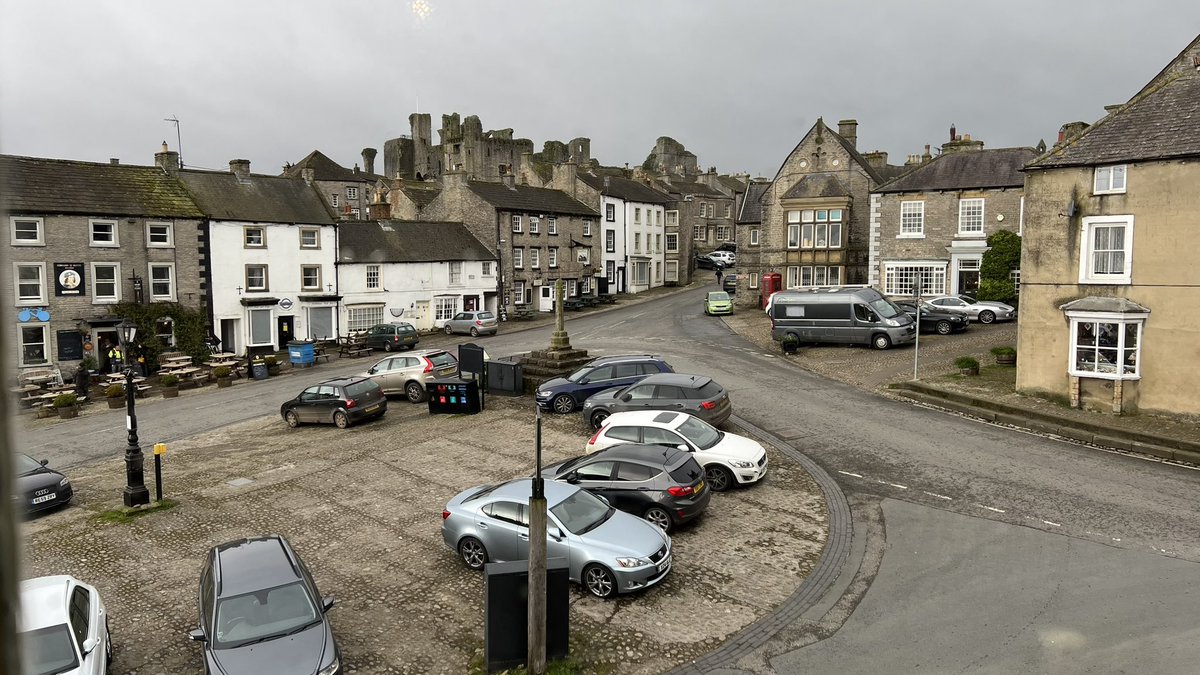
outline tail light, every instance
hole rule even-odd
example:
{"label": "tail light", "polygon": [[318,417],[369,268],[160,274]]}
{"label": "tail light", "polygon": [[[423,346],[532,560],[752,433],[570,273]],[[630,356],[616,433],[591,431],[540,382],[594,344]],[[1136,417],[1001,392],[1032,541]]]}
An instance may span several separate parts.
{"label": "tail light", "polygon": [[433,371],[433,366],[432,362],[426,360],[426,364],[423,370],[423,373],[429,373]]}
{"label": "tail light", "polygon": [[442,512],[442,516],[443,520],[447,520],[451,513],[447,510],[443,510]]}
{"label": "tail light", "polygon": [[396,335],[394,336],[393,337],[393,341],[397,343],[399,342],[399,337],[400,336]]}
{"label": "tail light", "polygon": [[348,409],[356,407],[357,404],[356,400],[352,398],[348,398],[346,401],[345,407]]}
{"label": "tail light", "polygon": [[703,409],[707,410],[711,410],[716,407],[716,403],[712,401],[705,401],[700,404]]}
{"label": "tail light", "polygon": [[596,431],[596,432],[589,440],[587,444],[590,446],[595,444],[603,429],[601,429]]}
{"label": "tail light", "polygon": [[668,493],[675,497],[686,497],[694,494],[694,488],[691,486],[673,486],[668,488]]}
{"label": "tail light", "polygon": [[483,324],[484,323],[480,320],[476,320],[475,323],[478,326],[482,326]]}

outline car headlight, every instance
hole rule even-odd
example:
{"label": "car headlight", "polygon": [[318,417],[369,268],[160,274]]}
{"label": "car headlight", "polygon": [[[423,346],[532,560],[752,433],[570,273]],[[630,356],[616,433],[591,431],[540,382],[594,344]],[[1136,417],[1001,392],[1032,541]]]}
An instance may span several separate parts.
{"label": "car headlight", "polygon": [[318,671],[317,675],[335,675],[340,672],[340,659],[335,658],[334,662],[325,668]]}
{"label": "car headlight", "polygon": [[884,321],[885,325],[896,327],[902,325],[897,321],[893,319],[885,319]]}
{"label": "car headlight", "polygon": [[616,559],[619,565],[624,568],[632,568],[644,566],[652,564],[648,559],[640,558],[620,557]]}
{"label": "car headlight", "polygon": [[583,407],[584,408],[590,408],[594,406],[594,402],[588,400],[584,402]]}
{"label": "car headlight", "polygon": [[59,488],[64,488],[68,486],[69,486],[69,482],[68,478],[65,477],[61,479],[59,484]]}
{"label": "car headlight", "polygon": [[535,395],[537,399],[549,398],[551,394],[549,391],[542,391],[538,390]]}
{"label": "car headlight", "polygon": [[754,463],[749,461],[733,460],[729,462],[733,467],[744,469],[749,469],[754,467]]}

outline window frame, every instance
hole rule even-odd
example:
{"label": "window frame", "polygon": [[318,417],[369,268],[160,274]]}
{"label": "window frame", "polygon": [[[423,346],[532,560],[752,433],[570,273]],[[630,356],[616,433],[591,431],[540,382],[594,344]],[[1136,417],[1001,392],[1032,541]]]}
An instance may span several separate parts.
{"label": "window frame", "polygon": [[347,307],[347,332],[357,332],[369,329],[373,326],[383,323],[384,319],[384,305],[380,304],[372,304],[360,306],[351,306]]}
{"label": "window frame", "polygon": [[358,198],[358,188],[354,186],[347,186],[346,191],[346,199],[357,200]]}
{"label": "window frame", "polygon": [[541,217],[532,215],[528,218],[529,222],[528,233],[532,235],[536,234],[540,234],[540,223]]}
{"label": "window frame", "polygon": [[666,260],[665,265],[664,278],[666,282],[679,282],[679,262],[676,260]]}
{"label": "window frame", "polygon": [[[247,307],[247,342],[248,346],[254,346],[275,345],[274,327],[274,313],[272,307]],[[268,336],[266,341],[255,341],[255,323],[254,321],[256,314],[265,312],[268,318],[266,326]]]}
{"label": "window frame", "polygon": [[582,235],[588,237],[592,236],[592,222],[590,218],[584,218],[582,221]]}
{"label": "window frame", "polygon": [[[244,283],[243,288],[245,293],[260,292],[270,292],[269,273],[269,265],[265,263],[249,263],[244,265]],[[261,268],[262,272],[262,287],[251,287],[251,279],[250,274],[251,270]]]}
{"label": "window frame", "polygon": [[550,268],[558,268],[558,247],[548,247],[547,252],[547,263]]}
{"label": "window frame", "polygon": [[605,252],[612,253],[616,251],[615,240],[616,231],[612,229],[605,229]]}
{"label": "window frame", "polygon": [[760,246],[760,228],[749,228],[749,245],[754,246]]}
{"label": "window frame", "polygon": [[[43,217],[16,216],[9,216],[10,228],[10,242],[12,246],[45,246],[45,223]],[[36,224],[36,231],[37,237],[33,240],[21,240],[17,238],[17,226],[18,222],[31,222]]]}
{"label": "window frame", "polygon": [[[51,350],[49,329],[50,325],[48,322],[28,322],[17,324],[17,337],[16,344],[19,367],[44,366],[51,363]],[[24,333],[25,329],[41,329],[42,339],[43,361],[31,361],[26,359],[26,344],[37,344],[31,342],[27,343],[24,339]]]}
{"label": "window frame", "polygon": [[557,221],[556,217],[551,216],[547,218],[547,235],[558,235]]}
{"label": "window frame", "polygon": [[524,249],[521,247],[514,247],[512,251],[513,267],[515,269],[524,269]]}
{"label": "window frame", "polygon": [[[300,227],[298,232],[299,244],[299,249],[313,250],[317,250],[321,249],[321,243],[320,228],[314,227]],[[305,236],[310,234],[313,236],[314,243],[310,245],[305,243]]]}
{"label": "window frame", "polygon": [[463,285],[463,265],[462,261],[449,261],[448,266],[448,284],[451,286],[459,286]]}
{"label": "window frame", "polygon": [[524,230],[523,225],[522,216],[518,214],[513,214],[511,217],[511,231],[514,233],[522,233]]}
{"label": "window frame", "polygon": [[[892,262],[884,262],[884,266],[882,283],[884,296],[912,296],[912,276],[917,274],[917,280],[921,283],[922,297],[946,295],[948,262],[896,261]],[[908,279],[908,285],[904,287],[898,286],[899,282]]]}
{"label": "window frame", "polygon": [[[1078,284],[1132,285],[1132,272],[1134,237],[1134,215],[1116,215],[1114,216],[1090,216],[1082,218],[1080,226],[1079,265]],[[1104,226],[1115,226],[1120,225],[1124,230],[1122,251],[1124,258],[1121,272],[1116,274],[1094,272],[1094,258],[1093,239],[1095,227]]]}
{"label": "window frame", "polygon": [[[985,236],[985,220],[986,206],[984,198],[959,198],[958,236],[981,237]],[[973,214],[967,216],[964,212],[978,205],[978,222],[977,229],[967,229],[965,226],[968,216],[972,221],[977,217]]]}
{"label": "window frame", "polygon": [[[160,248],[169,249],[175,247],[174,232],[174,223],[165,221],[146,221],[145,226],[145,240],[147,248]],[[166,242],[153,242],[154,234],[152,230],[157,227],[166,227]]]}
{"label": "window frame", "polygon": [[[1113,380],[1140,380],[1140,352],[1144,339],[1144,329],[1148,314],[1140,312],[1134,313],[1096,312],[1069,310],[1065,312],[1069,320],[1068,374],[1077,377]],[[1118,325],[1116,346],[1101,345],[1099,339],[1092,345],[1080,345],[1079,340],[1079,327],[1082,324],[1112,324]],[[1078,350],[1091,348],[1097,357],[1095,363],[1099,363],[1098,353],[1103,349],[1116,351],[1120,363],[1113,364],[1114,372],[1104,372],[1097,370],[1084,370],[1079,368]],[[1133,349],[1134,362],[1133,371],[1129,373],[1121,372],[1119,367],[1125,360],[1124,353]],[[1129,326],[1136,326],[1135,346],[1131,348],[1125,345]]]}
{"label": "window frame", "polygon": [[[319,291],[322,285],[323,278],[322,271],[322,266],[318,264],[305,264],[300,266],[301,277],[300,284],[301,290],[314,290]],[[306,279],[306,271],[316,270],[316,281],[315,285],[309,285],[305,283]]]}
{"label": "window frame", "polygon": [[531,269],[540,269],[540,248],[531,247],[528,249],[529,257],[529,265]]}
{"label": "window frame", "polygon": [[[15,306],[21,307],[46,305],[49,301],[48,279],[46,270],[47,262],[13,262],[13,286]],[[29,298],[23,299],[21,295],[21,285],[20,272],[21,268],[36,268],[38,272],[39,297],[35,298]]]}
{"label": "window frame", "polygon": [[900,228],[896,238],[924,238],[924,217],[925,213],[923,200],[900,201]]}
{"label": "window frame", "polygon": [[[1093,195],[1114,194],[1122,194],[1126,192],[1128,179],[1128,164],[1115,164],[1095,167],[1093,175]],[[1119,173],[1120,177],[1120,186],[1116,186],[1116,177]],[[1105,186],[1101,185],[1102,175],[1105,179]]]}
{"label": "window frame", "polygon": [[606,222],[615,222],[615,218],[616,206],[614,203],[605,203],[605,218]]}
{"label": "window frame", "polygon": [[[91,275],[91,288],[92,304],[116,304],[121,302],[121,262],[91,262],[89,266]],[[97,271],[100,268],[114,268],[114,277],[112,282],[114,289],[113,295],[109,296],[101,296],[98,291],[101,282]]]}
{"label": "window frame", "polygon": [[[364,271],[364,285],[367,291],[382,291],[382,265],[378,264],[366,264]],[[372,271],[376,272],[373,284],[372,282]]]}
{"label": "window frame", "polygon": [[755,272],[751,272],[749,276],[749,289],[757,289],[759,286],[759,273]]}
{"label": "window frame", "polygon": [[[250,249],[257,249],[266,248],[267,244],[267,229],[263,226],[243,226],[243,248]],[[250,240],[250,233],[256,230],[259,234],[259,243],[253,243]]]}
{"label": "window frame", "polygon": [[665,234],[666,243],[666,247],[665,251],[668,253],[679,253],[679,236],[677,232],[669,232]]}
{"label": "window frame", "polygon": [[[151,262],[147,264],[147,277],[148,295],[152,301],[176,301],[177,293],[177,280],[175,263],[159,262]],[[163,295],[155,294],[154,289],[155,280],[154,275],[155,268],[163,268],[169,270],[169,277],[167,281],[170,287],[170,291],[168,295]]]}
{"label": "window frame", "polygon": [[[119,221],[114,219],[94,218],[89,218],[89,246],[100,248],[120,248],[119,231]],[[96,225],[111,225],[112,229],[111,231],[112,237],[111,241],[97,241],[96,236]]]}

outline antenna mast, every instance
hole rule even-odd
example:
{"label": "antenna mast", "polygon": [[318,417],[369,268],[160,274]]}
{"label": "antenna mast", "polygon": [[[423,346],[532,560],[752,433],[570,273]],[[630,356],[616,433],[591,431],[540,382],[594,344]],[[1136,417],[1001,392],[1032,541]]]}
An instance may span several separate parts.
{"label": "antenna mast", "polygon": [[164,121],[172,122],[176,128],[177,136],[177,151],[179,154],[180,168],[184,167],[183,161],[182,148],[181,143],[180,122],[175,115],[170,118],[164,118]]}

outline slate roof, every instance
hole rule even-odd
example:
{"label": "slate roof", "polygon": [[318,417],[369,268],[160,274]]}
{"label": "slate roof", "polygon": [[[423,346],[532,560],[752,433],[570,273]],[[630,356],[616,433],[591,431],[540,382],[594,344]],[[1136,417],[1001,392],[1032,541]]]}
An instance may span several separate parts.
{"label": "slate roof", "polygon": [[736,220],[737,224],[748,223],[761,223],[762,217],[761,199],[763,195],[770,186],[771,182],[751,181],[747,187],[739,213]]}
{"label": "slate roof", "polygon": [[1060,305],[1059,309],[1063,311],[1084,311],[1127,314],[1134,313],[1151,313],[1149,309],[1137,303],[1122,297],[1112,297],[1088,296]]}
{"label": "slate roof", "polygon": [[734,192],[745,192],[747,188],[747,183],[741,180],[728,175],[718,175],[718,180],[729,189]]}
{"label": "slate roof", "polygon": [[292,177],[302,177],[302,169],[311,167],[314,171],[314,179],[324,181],[347,181],[372,182],[377,177],[361,172],[356,172],[340,165],[318,150],[315,150],[297,163],[286,169],[281,175]]}
{"label": "slate roof", "polygon": [[200,218],[204,215],[178,179],[155,166],[141,166],[0,155],[0,181],[8,209],[13,213],[80,214],[115,216],[134,216]]}
{"label": "slate roof", "polygon": [[669,183],[660,179],[654,179],[654,186],[665,192],[677,194],[690,194],[698,196],[722,198],[730,197],[702,183],[692,182],[683,180],[677,177],[673,177]]}
{"label": "slate roof", "polygon": [[440,184],[435,182],[423,183],[414,183],[402,182],[399,186],[399,190],[405,194],[418,208],[423,208],[433,201],[440,193],[442,188]]}
{"label": "slate roof", "polygon": [[1024,177],[1021,168],[1038,154],[1031,148],[1002,148],[986,150],[949,152],[941,155],[873,191],[880,193],[892,193],[989,188],[1023,187]]}
{"label": "slate roof", "polygon": [[598,217],[599,213],[563,192],[558,190],[521,185],[509,186],[500,182],[468,181],[469,189],[495,207],[507,210],[551,213]]}
{"label": "slate roof", "polygon": [[339,225],[339,263],[400,263],[496,260],[495,256],[460,222],[437,222],[393,220],[344,222]]}
{"label": "slate roof", "polygon": [[782,195],[780,200],[830,197],[850,197],[850,191],[834,176],[826,174],[810,174],[805,176]]}
{"label": "slate roof", "polygon": [[1028,169],[1079,166],[1200,156],[1200,74],[1194,70],[1167,79],[1108,115],[1060,147],[1056,147],[1028,165]]}
{"label": "slate roof", "polygon": [[313,186],[298,178],[294,178],[253,174],[241,177],[229,172],[209,172],[183,169],[178,175],[204,214],[215,220],[224,220],[277,223],[333,224],[334,218]]}
{"label": "slate roof", "polygon": [[657,204],[665,204],[671,201],[669,196],[651,187],[640,181],[616,176],[599,176],[588,173],[578,173],[578,179],[593,188],[607,195],[628,201],[635,202]]}

